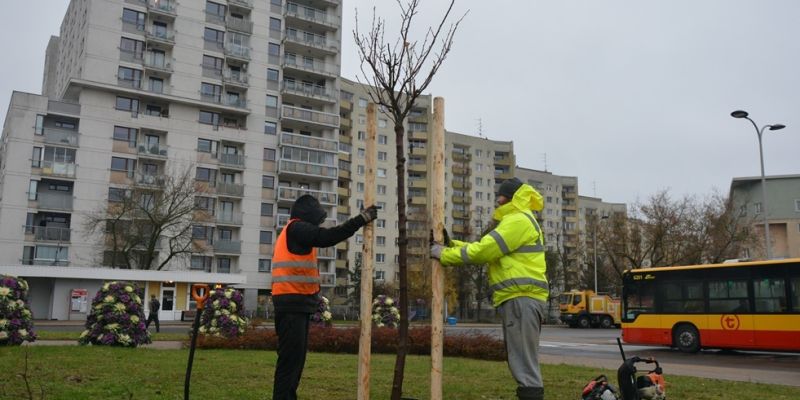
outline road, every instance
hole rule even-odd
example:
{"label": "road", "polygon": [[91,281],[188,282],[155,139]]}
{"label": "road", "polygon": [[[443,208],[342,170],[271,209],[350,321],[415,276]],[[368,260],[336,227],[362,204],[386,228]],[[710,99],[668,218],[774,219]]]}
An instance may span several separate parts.
{"label": "road", "polygon": [[[745,352],[735,351],[705,350],[696,354],[687,354],[664,347],[624,345],[626,356],[655,357],[660,363],[667,378],[671,375],[680,375],[729,380],[779,384],[800,387],[800,354],[792,353]],[[615,340],[621,333],[619,329],[572,329],[561,326],[544,326],[540,340],[540,355],[542,363],[579,365],[616,370],[623,361]],[[498,338],[502,338],[502,331],[499,325],[483,324],[459,324],[455,326],[445,326],[446,334],[464,334],[474,332],[486,334]],[[81,331],[84,325],[75,322],[63,323],[48,321],[36,325],[39,330],[62,331]],[[190,326],[188,323],[166,323],[161,326],[161,332],[181,333],[187,332]]]}

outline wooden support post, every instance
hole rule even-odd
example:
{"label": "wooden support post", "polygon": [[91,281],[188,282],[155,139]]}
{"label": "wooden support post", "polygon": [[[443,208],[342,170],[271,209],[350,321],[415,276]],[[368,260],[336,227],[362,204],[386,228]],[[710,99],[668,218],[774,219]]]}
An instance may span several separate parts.
{"label": "wooden support post", "polygon": [[[374,257],[373,249],[374,227],[372,223],[364,227],[363,236],[363,245],[361,263],[360,322],[359,358],[357,400],[369,400],[370,391],[371,330],[372,316],[373,269]],[[376,107],[375,103],[368,103],[367,110],[366,166],[364,206],[375,205],[376,186],[375,182],[376,168],[376,147],[377,125]]]}
{"label": "wooden support post", "polygon": [[[445,171],[444,158],[445,154],[444,101],[443,97],[435,97],[434,102],[434,121],[431,142],[431,153],[433,157],[431,172],[431,217],[434,240],[440,243],[444,242],[443,231],[444,227],[445,181]],[[438,260],[431,259],[432,290],[431,337],[431,400],[442,400],[443,347],[443,337],[444,309],[443,305],[444,289],[444,271]]]}

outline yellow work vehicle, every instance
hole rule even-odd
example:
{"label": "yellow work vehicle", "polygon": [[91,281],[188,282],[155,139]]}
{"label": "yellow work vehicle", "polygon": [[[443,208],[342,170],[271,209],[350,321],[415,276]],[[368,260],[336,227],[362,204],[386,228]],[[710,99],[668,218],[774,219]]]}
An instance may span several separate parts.
{"label": "yellow work vehicle", "polygon": [[580,291],[574,290],[560,295],[560,319],[571,327],[587,328],[592,327],[609,328],[617,326],[621,323],[620,312],[620,300],[612,299],[609,295],[597,294],[591,290],[584,290]]}

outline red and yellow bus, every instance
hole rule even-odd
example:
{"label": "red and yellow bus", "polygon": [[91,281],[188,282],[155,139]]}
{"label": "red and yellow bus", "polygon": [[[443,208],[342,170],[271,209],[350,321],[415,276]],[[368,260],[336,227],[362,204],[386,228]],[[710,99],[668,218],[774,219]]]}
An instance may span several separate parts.
{"label": "red and yellow bus", "polygon": [[683,352],[696,352],[703,348],[783,351],[800,352],[800,259],[778,260],[629,270],[623,275],[622,334],[625,343],[675,346]]}

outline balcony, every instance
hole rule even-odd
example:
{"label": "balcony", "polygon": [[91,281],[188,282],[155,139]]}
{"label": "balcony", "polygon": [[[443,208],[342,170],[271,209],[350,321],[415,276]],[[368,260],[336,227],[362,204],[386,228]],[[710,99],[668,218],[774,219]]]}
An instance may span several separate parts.
{"label": "balcony", "polygon": [[456,189],[465,190],[469,190],[473,187],[472,186],[471,182],[465,181],[457,181],[457,180],[452,182],[452,187]]}
{"label": "balcony", "polygon": [[238,169],[244,169],[245,161],[245,156],[242,154],[228,154],[224,153],[219,155],[219,163],[224,166],[231,167]]}
{"label": "balcony", "polygon": [[282,65],[284,68],[306,72],[310,72],[329,77],[337,77],[339,74],[339,67],[335,65],[314,60],[310,62],[303,61],[302,64],[298,62],[297,57],[284,57]]}
{"label": "balcony", "polygon": [[470,205],[472,200],[470,196],[463,196],[453,195],[452,198],[452,202],[454,203]]}
{"label": "balcony", "polygon": [[243,197],[244,188],[243,184],[232,183],[222,182],[216,182],[216,193],[219,195],[231,196],[236,197]]}
{"label": "balcony", "polygon": [[513,174],[509,171],[500,170],[500,171],[496,170],[495,173],[495,179],[501,181],[514,178]]}
{"label": "balcony", "polygon": [[283,105],[282,108],[282,118],[311,124],[326,128],[339,128],[340,116],[337,114],[305,109],[291,106]]}
{"label": "balcony", "polygon": [[75,178],[76,174],[76,164],[72,163],[66,163],[50,161],[41,161],[41,175],[68,178]]}
{"label": "balcony", "polygon": [[338,16],[327,14],[325,11],[305,6],[295,3],[287,2],[284,12],[284,15],[287,20],[291,19],[299,21],[306,22],[327,28],[337,28],[342,24]]}
{"label": "balcony", "polygon": [[455,225],[455,223],[452,227],[453,232],[456,233],[464,234],[468,233],[468,230],[466,226],[464,225]]}
{"label": "balcony", "polygon": [[334,273],[320,273],[320,280],[321,278],[320,286],[323,287],[335,287],[336,283],[336,274]]}
{"label": "balcony", "polygon": [[339,169],[339,173],[338,175],[339,179],[350,180],[351,180],[351,173],[349,170],[343,169]]}
{"label": "balcony", "polygon": [[470,175],[472,170],[468,167],[453,165],[452,170],[453,174],[456,175]]}
{"label": "balcony", "polygon": [[218,239],[213,244],[213,249],[216,253],[237,254],[241,253],[241,240],[226,240]]}
{"label": "balcony", "polygon": [[309,194],[316,198],[322,205],[331,206],[336,206],[338,201],[337,194],[333,192],[300,188],[282,186],[278,186],[278,200],[280,201],[293,202],[303,195]]}
{"label": "balcony", "polygon": [[338,168],[331,166],[315,164],[306,162],[282,159],[279,164],[279,174],[297,175],[306,178],[313,178],[325,180],[335,180],[338,176]]}
{"label": "balcony", "polygon": [[173,70],[171,63],[167,62],[163,59],[160,59],[151,55],[147,56],[143,63],[146,70],[153,72],[158,72],[168,74],[172,74]]}
{"label": "balcony", "polygon": [[176,8],[176,2],[172,0],[149,0],[147,4],[148,11],[151,13],[173,18],[177,17]]}
{"label": "balcony", "polygon": [[408,138],[411,140],[427,140],[428,138],[427,132],[421,131],[409,131],[408,134]]}
{"label": "balcony", "polygon": [[233,6],[245,9],[252,10],[253,6],[253,1],[251,0],[229,0],[228,2],[230,6]]}
{"label": "balcony", "polygon": [[428,184],[427,180],[425,179],[409,179],[408,182],[408,187],[411,188],[427,188]]}
{"label": "balcony", "polygon": [[164,186],[166,182],[166,177],[163,175],[150,174],[142,173],[137,172],[134,176],[134,182],[137,186],[141,186],[158,187],[160,188]]}
{"label": "balcony", "polygon": [[467,162],[471,161],[472,157],[473,156],[469,153],[454,151],[452,153],[452,157],[454,161],[463,162]]}
{"label": "balcony", "polygon": [[249,82],[248,76],[246,72],[234,72],[230,70],[225,70],[222,75],[222,82],[228,86],[234,86],[240,88],[245,88],[245,89],[249,87]]}
{"label": "balcony", "polygon": [[409,155],[426,156],[427,156],[427,151],[425,148],[417,147],[413,147],[409,148]]}
{"label": "balcony", "polygon": [[80,116],[81,110],[81,105],[77,103],[73,103],[54,100],[48,100],[48,108],[47,106],[48,113],[60,114],[65,115],[76,116]]}
{"label": "balcony", "polygon": [[247,107],[247,100],[237,96],[232,96],[215,94],[201,93],[200,97],[202,101],[208,102],[225,106],[246,109]]}
{"label": "balcony", "polygon": [[319,34],[291,29],[287,29],[284,38],[284,42],[294,43],[304,47],[308,47],[322,51],[327,53],[334,54],[338,52],[339,45],[338,41]]}
{"label": "balcony", "polygon": [[50,144],[63,145],[65,146],[78,147],[79,141],[79,133],[75,131],[58,128],[44,128],[44,142]]}
{"label": "balcony", "polygon": [[227,57],[235,59],[240,61],[249,62],[251,59],[251,48],[240,44],[236,44],[231,42],[226,42],[224,48],[224,53]]}
{"label": "balcony", "polygon": [[325,101],[331,103],[336,103],[337,99],[332,91],[328,90],[325,86],[292,81],[284,80],[281,86],[281,94],[289,94],[303,97],[307,97]]}
{"label": "balcony", "polygon": [[239,212],[221,212],[215,216],[215,220],[216,224],[221,225],[231,225],[238,226],[242,225],[243,217],[243,213]]}
{"label": "balcony", "polygon": [[314,150],[320,150],[330,152],[338,152],[338,141],[330,139],[323,138],[306,135],[297,134],[285,132],[281,132],[279,145],[286,145],[294,147],[301,147]]}
{"label": "balcony", "polygon": [[175,44],[175,32],[172,30],[166,29],[158,29],[152,26],[147,28],[145,32],[145,36],[148,41],[156,42],[162,44],[166,45],[171,46]]}
{"label": "balcony", "polygon": [[163,160],[168,157],[167,148],[168,147],[157,144],[140,144],[137,149],[138,153],[140,157],[160,159]]}
{"label": "balcony", "polygon": [[34,241],[53,242],[70,242],[71,229],[66,227],[55,227],[39,226],[23,225],[24,232],[26,236],[26,240],[30,236]]}
{"label": "balcony", "polygon": [[471,217],[470,216],[466,211],[456,210],[454,209],[452,212],[452,217],[458,219],[468,219]]}
{"label": "balcony", "polygon": [[331,260],[336,258],[336,251],[335,247],[326,247],[322,248],[318,248],[317,251],[317,255],[318,259],[331,259]]}
{"label": "balcony", "polygon": [[349,188],[343,187],[337,187],[337,195],[343,197],[350,197],[351,193]]}
{"label": "balcony", "polygon": [[73,208],[73,198],[72,194],[66,195],[42,192],[36,194],[37,207],[40,209],[52,210],[71,211]]}
{"label": "balcony", "polygon": [[422,162],[414,162],[416,163],[409,162],[407,165],[407,170],[411,172],[426,172],[428,171],[428,167],[426,163]]}
{"label": "balcony", "polygon": [[427,203],[427,198],[423,196],[410,196],[409,199],[408,203],[414,205],[426,205]]}
{"label": "balcony", "polygon": [[229,16],[225,22],[225,26],[230,30],[236,31],[248,34],[251,34],[253,30],[253,22],[247,19],[243,19],[235,18]]}
{"label": "balcony", "polygon": [[494,159],[494,163],[496,164],[511,165],[512,163],[512,157],[508,155],[504,155],[502,156],[495,156]]}

